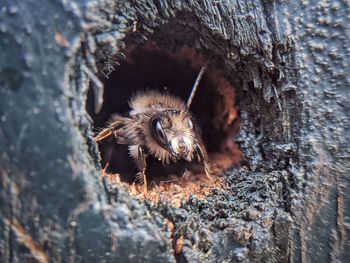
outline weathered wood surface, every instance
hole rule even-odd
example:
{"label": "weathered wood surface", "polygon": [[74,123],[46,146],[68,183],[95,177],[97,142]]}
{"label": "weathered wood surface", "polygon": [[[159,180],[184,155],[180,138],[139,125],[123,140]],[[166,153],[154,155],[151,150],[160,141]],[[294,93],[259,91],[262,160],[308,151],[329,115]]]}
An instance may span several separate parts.
{"label": "weathered wood surface", "polygon": [[[350,53],[349,22],[349,4],[346,0],[324,1],[250,1],[246,0],[206,1],[110,1],[28,1],[0,3],[0,160],[1,186],[0,257],[2,262],[234,262],[346,262],[350,260],[349,228],[350,205],[349,186],[349,61]],[[153,35],[163,42],[175,40],[207,52],[223,63],[228,76],[237,89],[241,118],[241,129],[238,140],[244,155],[245,167],[227,173],[228,187],[215,192],[204,201],[193,198],[181,208],[173,208],[167,205],[149,206],[139,201],[120,189],[111,204],[101,184],[96,146],[91,140],[91,122],[85,110],[88,82],[94,80],[93,74],[108,73],[114,65],[112,57],[120,52],[124,38],[136,27],[137,31],[129,41],[140,43]],[[175,233],[173,240],[164,222],[165,217],[174,223]],[[179,255],[174,252],[174,241],[183,237],[183,249]]]}

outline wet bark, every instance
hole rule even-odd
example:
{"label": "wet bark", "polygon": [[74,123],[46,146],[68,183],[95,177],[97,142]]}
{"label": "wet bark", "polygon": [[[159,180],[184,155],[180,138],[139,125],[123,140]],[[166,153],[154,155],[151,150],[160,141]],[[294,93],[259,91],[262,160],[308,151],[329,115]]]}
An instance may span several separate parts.
{"label": "wet bark", "polygon": [[[346,262],[350,259],[349,236],[350,199],[349,194],[349,82],[349,4],[345,1],[293,1],[289,2],[236,0],[230,1],[102,1],[29,1],[0,3],[0,194],[1,198],[0,257],[3,262],[287,262]],[[92,140],[92,122],[85,108],[89,85],[100,86],[99,78],[118,68],[114,57],[121,57],[124,45],[143,43],[148,37],[168,49],[175,43],[191,46],[207,54],[224,68],[227,78],[235,85],[241,120],[238,142],[242,150],[244,162],[240,168],[233,168],[225,174],[228,186],[215,190],[204,201],[193,196],[179,208],[164,204],[151,204],[133,197],[123,187],[107,194],[102,184],[97,146]],[[174,230],[169,229],[169,222],[174,225]]]}

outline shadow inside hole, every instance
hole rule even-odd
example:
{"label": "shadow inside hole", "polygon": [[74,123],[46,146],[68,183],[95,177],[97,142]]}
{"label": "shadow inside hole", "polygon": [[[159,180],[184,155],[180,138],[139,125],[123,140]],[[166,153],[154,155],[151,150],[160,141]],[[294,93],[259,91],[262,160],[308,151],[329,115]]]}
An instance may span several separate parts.
{"label": "shadow inside hole", "polygon": [[[93,107],[93,95],[91,89],[88,94],[87,110],[93,119],[95,128],[100,129],[105,127],[113,113],[127,115],[129,109],[128,102],[135,93],[142,91],[155,90],[176,96],[186,102],[196,79],[201,68],[207,61],[204,56],[197,53],[194,49],[183,47],[173,52],[162,50],[153,44],[135,47],[125,50],[126,59],[120,62],[120,66],[107,78],[103,80],[105,86],[104,103],[100,113],[95,115]],[[202,137],[209,153],[213,153],[229,163],[224,166],[231,166],[240,160],[240,152],[234,141],[234,136],[238,130],[238,120],[237,113],[234,107],[234,95],[232,86],[224,79],[219,71],[209,66],[200,83],[191,106],[191,111],[202,131]],[[107,172],[120,174],[121,181],[130,183],[135,180],[136,168],[128,154],[128,145],[118,145],[114,138],[109,138],[99,144],[102,158],[102,167],[108,166]],[[150,156],[147,160],[147,177],[157,182],[166,181],[168,176],[173,175],[180,177],[188,170],[195,174],[204,172],[202,165],[195,162],[188,163],[183,161],[164,166],[157,160]]]}

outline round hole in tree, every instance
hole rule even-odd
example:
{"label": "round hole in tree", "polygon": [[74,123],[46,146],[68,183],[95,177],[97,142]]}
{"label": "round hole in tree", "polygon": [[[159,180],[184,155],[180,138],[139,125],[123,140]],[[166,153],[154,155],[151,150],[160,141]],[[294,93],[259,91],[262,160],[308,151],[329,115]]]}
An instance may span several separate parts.
{"label": "round hole in tree", "polygon": [[[94,96],[91,89],[88,94],[87,109],[93,120],[96,131],[103,129],[107,126],[113,114],[119,114],[127,116],[130,109],[128,102],[137,92],[153,90],[178,97],[186,102],[200,70],[208,61],[209,57],[185,45],[179,45],[171,50],[157,45],[155,42],[149,41],[144,44],[138,45],[128,44],[124,51],[125,59],[117,61],[120,65],[107,77],[103,79],[104,87],[104,100],[102,109],[97,115],[94,111]],[[235,141],[235,136],[239,128],[239,119],[237,110],[235,106],[235,92],[233,86],[225,77],[217,62],[211,58],[208,66],[200,82],[192,103],[190,110],[201,130],[201,135],[208,152],[210,166],[213,173],[213,180],[209,180],[205,175],[203,164],[195,162],[180,161],[166,165],[152,156],[147,156],[147,177],[148,185],[158,186],[168,183],[182,186],[190,184],[198,185],[204,182],[208,184],[215,182],[215,178],[228,168],[238,165],[241,158],[241,153]],[[99,143],[99,147],[101,155],[101,164],[107,174],[117,175],[121,182],[132,183],[136,181],[136,175],[138,171],[132,159],[128,153],[128,145],[118,144],[113,135]]]}

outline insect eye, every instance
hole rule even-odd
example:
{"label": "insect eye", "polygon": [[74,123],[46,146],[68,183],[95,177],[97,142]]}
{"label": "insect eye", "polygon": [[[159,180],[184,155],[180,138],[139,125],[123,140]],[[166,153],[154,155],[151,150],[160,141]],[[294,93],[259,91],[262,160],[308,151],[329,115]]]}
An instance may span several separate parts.
{"label": "insect eye", "polygon": [[162,125],[160,120],[159,119],[155,119],[152,123],[152,133],[154,138],[160,143],[164,145],[168,142],[167,141],[165,133]]}

